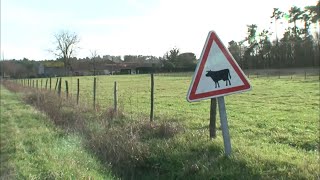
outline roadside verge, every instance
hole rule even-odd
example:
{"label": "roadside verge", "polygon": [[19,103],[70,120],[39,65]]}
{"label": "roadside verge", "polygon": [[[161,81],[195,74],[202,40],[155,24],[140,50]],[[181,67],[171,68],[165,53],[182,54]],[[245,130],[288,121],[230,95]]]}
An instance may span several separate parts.
{"label": "roadside verge", "polygon": [[1,136],[0,153],[0,179],[88,179],[115,179],[111,174],[109,170],[104,167],[91,155],[82,147],[80,136],[74,135],[67,135],[60,130],[44,115],[31,106],[24,104],[20,99],[17,94],[11,93],[2,86],[1,91],[0,138]]}

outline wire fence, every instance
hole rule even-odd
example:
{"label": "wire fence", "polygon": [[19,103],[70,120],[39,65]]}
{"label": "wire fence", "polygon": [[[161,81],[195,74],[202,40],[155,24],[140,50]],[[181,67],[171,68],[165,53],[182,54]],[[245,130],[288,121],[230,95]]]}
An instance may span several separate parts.
{"label": "wire fence", "polygon": [[[209,119],[210,101],[205,101],[190,103],[186,102],[186,95],[192,78],[193,72],[184,72],[182,73],[164,73],[154,74],[154,93],[152,97],[151,92],[151,77],[149,74],[139,75],[120,75],[100,76],[66,77],[34,79],[18,79],[14,81],[24,86],[43,90],[54,91],[66,98],[78,99],[80,104],[93,107],[98,111],[114,109],[116,100],[117,108],[124,113],[130,119],[149,119],[152,112],[155,120],[162,119]],[[245,72],[248,78],[253,81],[260,80],[275,79],[289,81],[319,81],[319,72],[314,71],[310,72],[300,72],[296,73],[284,72]],[[151,101],[153,96],[154,112],[151,111]],[[118,84],[115,92],[115,82]]]}

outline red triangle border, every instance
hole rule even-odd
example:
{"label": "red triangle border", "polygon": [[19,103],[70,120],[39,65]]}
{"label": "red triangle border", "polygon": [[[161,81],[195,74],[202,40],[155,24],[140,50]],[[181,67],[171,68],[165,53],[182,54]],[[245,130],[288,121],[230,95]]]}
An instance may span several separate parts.
{"label": "red triangle border", "polygon": [[[200,61],[199,68],[198,68],[196,73],[195,78],[191,87],[188,98],[188,101],[194,101],[202,99],[209,98],[217,97],[226,95],[241,91],[250,90],[251,88],[250,84],[246,78],[244,74],[230,53],[225,47],[217,35],[214,31],[210,31],[209,36],[207,39],[207,44],[205,47],[202,58]],[[233,87],[219,90],[208,92],[197,94],[196,93],[200,80],[202,74],[206,63],[207,62],[209,53],[212,45],[214,40],[228,61],[234,69],[237,74],[242,81],[244,85],[238,86]]]}

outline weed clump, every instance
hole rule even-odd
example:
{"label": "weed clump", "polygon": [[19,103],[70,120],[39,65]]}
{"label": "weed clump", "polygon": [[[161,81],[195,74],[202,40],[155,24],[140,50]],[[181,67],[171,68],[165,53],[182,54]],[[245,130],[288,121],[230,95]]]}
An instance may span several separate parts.
{"label": "weed clump", "polygon": [[145,123],[140,123],[137,127],[139,130],[140,135],[145,139],[150,139],[154,138],[159,139],[166,139],[174,137],[177,134],[183,131],[184,131],[184,129],[182,125],[175,122],[165,121],[161,121],[159,122]]}

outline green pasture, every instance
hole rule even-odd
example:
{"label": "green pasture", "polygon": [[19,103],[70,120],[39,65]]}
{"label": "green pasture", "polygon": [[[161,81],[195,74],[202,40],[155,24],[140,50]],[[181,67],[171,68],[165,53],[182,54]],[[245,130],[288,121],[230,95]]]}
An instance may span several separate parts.
{"label": "green pasture", "polygon": [[[155,75],[155,121],[174,121],[180,123],[185,127],[185,131],[171,139],[165,140],[152,140],[148,142],[158,155],[152,159],[173,174],[167,177],[209,178],[220,179],[233,178],[242,179],[253,178],[308,179],[320,179],[319,172],[319,80],[319,76],[309,76],[306,80],[303,76],[287,77],[267,77],[259,78],[251,77],[252,91],[225,97],[233,153],[231,157],[226,159],[223,155],[223,142],[220,128],[218,128],[217,138],[211,141],[209,137],[208,127],[209,121],[209,100],[192,103],[186,102],[186,95],[191,79],[191,75],[171,76]],[[117,80],[118,88],[119,106],[130,120],[147,121],[150,111],[150,75],[120,75],[118,76],[97,76],[97,102],[99,110],[103,110],[113,106],[113,83]],[[93,77],[69,77],[63,79],[62,88],[64,92],[64,79],[71,83],[69,90],[75,99],[77,78],[80,78],[80,96],[81,102],[91,106],[93,101]],[[188,175],[179,173],[192,171],[185,168],[199,166],[199,173]],[[52,79],[52,88],[54,88],[56,79]],[[216,127],[220,127],[219,118]],[[158,156],[161,152],[164,156]]]}

